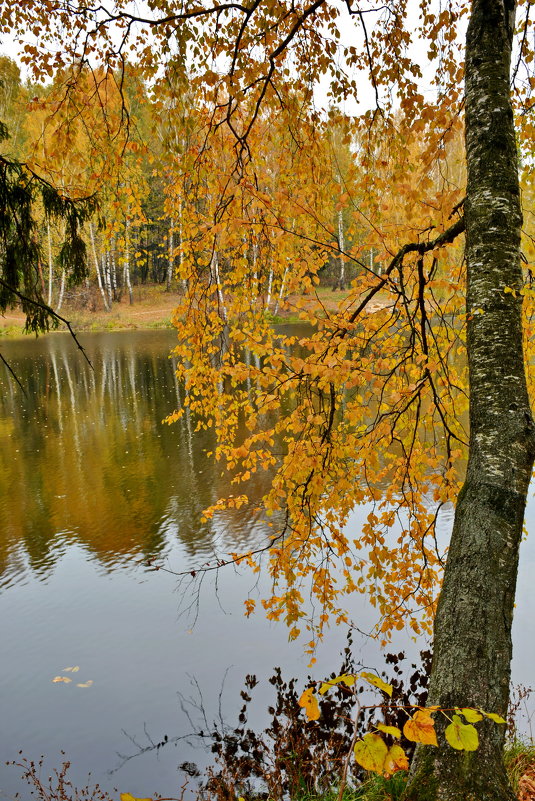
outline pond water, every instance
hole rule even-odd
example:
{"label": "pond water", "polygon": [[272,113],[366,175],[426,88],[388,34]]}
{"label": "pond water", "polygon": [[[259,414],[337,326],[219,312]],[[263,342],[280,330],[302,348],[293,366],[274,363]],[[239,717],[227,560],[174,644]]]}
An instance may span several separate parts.
{"label": "pond water", "polygon": [[[33,759],[46,754],[46,771],[60,766],[64,756],[72,762],[71,779],[81,787],[89,781],[140,797],[176,795],[185,778],[179,764],[193,760],[205,765],[209,755],[182,738],[193,730],[181,707],[181,699],[202,697],[209,721],[219,714],[220,702],[224,717],[233,720],[246,673],[265,678],[277,664],[287,676],[309,674],[302,642],[288,643],[284,624],[269,624],[260,614],[245,619],[242,602],[249,592],[261,596],[266,579],[228,568],[204,583],[199,595],[169,574],[146,567],[148,557],[176,571],[192,569],[222,553],[264,543],[271,529],[248,512],[229,513],[206,525],[199,522],[201,510],[229,490],[229,479],[204,453],[213,447],[211,432],[195,432],[195,421],[186,416],[171,427],[161,421],[184,400],[168,355],[176,338],[172,330],[82,335],[82,341],[95,368],[91,371],[67,334],[1,343],[1,350],[26,389],[26,396],[2,367],[0,399],[0,707],[3,724],[0,739],[0,800],[28,794],[16,768],[2,766],[21,752]],[[535,650],[533,586],[535,550],[529,539],[523,546],[515,627],[514,681],[530,684]],[[320,678],[337,668],[346,632],[332,630],[319,650],[313,673]],[[377,646],[365,638],[354,647],[357,659],[370,666],[383,664]],[[370,629],[375,617],[363,598],[355,598],[351,612],[360,629]],[[258,722],[270,694],[269,684],[259,688]],[[402,634],[395,644],[416,655],[418,646]],[[367,510],[357,508],[350,523],[358,530]],[[71,683],[52,682],[55,676],[72,677]],[[530,503],[527,526],[534,520],[535,508]],[[252,490],[260,495],[264,488],[259,478]],[[164,748],[151,746],[168,738]],[[63,672],[76,665],[79,672]]]}

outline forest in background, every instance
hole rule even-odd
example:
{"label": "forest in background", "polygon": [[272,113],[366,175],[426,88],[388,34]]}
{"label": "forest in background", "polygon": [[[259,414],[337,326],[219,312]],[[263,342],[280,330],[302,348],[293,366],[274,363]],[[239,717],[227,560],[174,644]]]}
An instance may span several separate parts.
{"label": "forest in background", "polygon": [[[61,71],[46,85],[22,81],[20,67],[8,56],[0,56],[0,118],[7,126],[9,138],[1,144],[4,157],[27,165],[69,199],[97,196],[98,210],[82,230],[87,246],[88,277],[76,287],[58,258],[65,235],[63,220],[55,221],[37,208],[36,238],[40,255],[38,268],[41,298],[58,313],[64,305],[93,312],[108,311],[125,298],[134,303],[133,287],[154,284],[185,295],[190,267],[205,262],[204,281],[217,289],[217,302],[224,317],[228,312],[224,277],[240,260],[246,265],[252,302],[274,317],[288,311],[285,302],[290,295],[315,292],[318,286],[343,293],[359,275],[371,269],[379,276],[389,253],[385,230],[391,239],[423,230],[439,207],[451,209],[460,199],[465,180],[460,123],[454,119],[444,137],[442,162],[436,164],[426,150],[425,129],[436,124],[429,116],[408,128],[400,112],[392,124],[398,128],[394,144],[385,131],[385,149],[368,147],[365,129],[359,130],[352,118],[334,109],[320,114],[308,92],[288,93],[281,113],[264,112],[251,132],[252,149],[261,148],[262,158],[256,159],[253,177],[240,178],[235,168],[236,146],[231,132],[221,124],[213,137],[214,112],[203,94],[177,65],[149,85],[132,65],[125,63],[120,72],[79,66]],[[424,208],[416,201],[424,184],[438,200]]]}

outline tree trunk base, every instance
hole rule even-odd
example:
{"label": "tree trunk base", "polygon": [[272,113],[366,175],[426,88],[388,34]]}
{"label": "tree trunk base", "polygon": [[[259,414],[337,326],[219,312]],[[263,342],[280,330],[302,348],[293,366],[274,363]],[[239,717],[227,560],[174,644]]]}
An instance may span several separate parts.
{"label": "tree trunk base", "polygon": [[516,797],[507,777],[500,752],[491,757],[485,758],[479,751],[471,752],[457,752],[452,749],[439,753],[431,746],[422,746],[417,750],[408,783],[402,801],[517,801]]}

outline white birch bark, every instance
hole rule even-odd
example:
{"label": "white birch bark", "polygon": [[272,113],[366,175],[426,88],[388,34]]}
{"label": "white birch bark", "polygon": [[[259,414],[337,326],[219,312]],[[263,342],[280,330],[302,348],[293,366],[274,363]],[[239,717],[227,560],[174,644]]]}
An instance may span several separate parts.
{"label": "white birch bark", "polygon": [[218,255],[216,247],[214,247],[211,259],[210,268],[211,278],[216,287],[220,314],[221,318],[226,322],[228,318],[220,277]]}
{"label": "white birch bark", "polygon": [[345,262],[344,258],[345,246],[345,242],[342,210],[339,208],[338,215],[338,234],[340,255],[339,260],[340,269],[338,283],[338,287],[341,291],[345,289]]}
{"label": "white birch bark", "polygon": [[110,311],[110,307],[105,289],[103,283],[99,262],[97,254],[93,225],[91,222],[89,226],[91,244],[98,286],[102,297],[104,307],[106,311]]}
{"label": "white birch bark", "polygon": [[125,248],[123,272],[123,285],[127,288],[129,299],[129,304],[133,306],[133,294],[130,273],[130,246],[129,225],[129,221],[125,219]]}
{"label": "white birch bark", "polygon": [[50,223],[48,219],[47,224],[48,255],[48,264],[49,268],[48,279],[48,295],[47,302],[50,307],[52,304],[53,278],[53,268],[52,245]]}
{"label": "white birch bark", "polygon": [[56,308],[57,311],[59,312],[62,306],[63,301],[64,297],[65,283],[65,269],[66,268],[62,267],[60,289],[58,301]]}
{"label": "white birch bark", "polygon": [[168,239],[168,261],[166,283],[166,291],[170,292],[171,284],[173,279],[174,267],[174,260],[175,256],[174,249],[174,222],[175,221],[171,220]]}
{"label": "white birch bark", "polygon": [[286,266],[283,276],[279,292],[277,296],[275,305],[273,313],[276,316],[278,313],[280,304],[284,295],[286,279],[288,271],[288,266]]}
{"label": "white birch bark", "polygon": [[273,280],[273,269],[270,258],[270,265],[268,277],[268,284],[266,296],[266,300],[265,307],[268,312],[271,301],[271,297]]}

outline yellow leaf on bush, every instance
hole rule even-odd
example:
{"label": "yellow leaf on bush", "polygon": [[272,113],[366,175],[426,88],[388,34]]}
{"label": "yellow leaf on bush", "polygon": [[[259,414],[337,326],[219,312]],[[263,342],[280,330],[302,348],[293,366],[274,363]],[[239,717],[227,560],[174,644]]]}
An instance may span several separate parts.
{"label": "yellow leaf on bush", "polygon": [[480,710],[483,715],[493,721],[497,723],[506,724],[506,720],[502,717],[496,713],[488,713],[482,710]]}
{"label": "yellow leaf on bush", "polygon": [[398,727],[394,726],[390,726],[382,723],[375,724],[377,729],[396,738],[401,738],[401,731]]}
{"label": "yellow leaf on bush", "polygon": [[378,688],[390,696],[392,696],[393,690],[392,685],[388,684],[375,674],[367,672],[363,672],[358,675],[366,681],[372,685]]}
{"label": "yellow leaf on bush", "polygon": [[137,798],[133,796],[129,793],[121,793],[120,796],[120,801],[152,801],[152,799],[143,799]]}
{"label": "yellow leaf on bush", "polygon": [[71,678],[62,676],[57,676],[52,679],[53,684],[54,683],[69,683],[73,680]]}
{"label": "yellow leaf on bush", "polygon": [[305,709],[305,712],[309,720],[317,720],[321,715],[317,699],[315,694],[313,688],[309,688],[303,692],[303,693],[299,700],[299,705]]}
{"label": "yellow leaf on bush", "polygon": [[350,674],[343,674],[335,678],[329,680],[325,682],[320,686],[319,693],[323,695],[333,686],[342,683],[349,687],[353,686],[355,682],[355,677]]}
{"label": "yellow leaf on bush", "polygon": [[389,750],[384,763],[383,771],[385,775],[390,775],[400,770],[408,770],[409,766],[409,760],[402,747],[394,743]]}
{"label": "yellow leaf on bush", "polygon": [[385,762],[388,754],[388,747],[379,734],[367,733],[362,740],[358,740],[354,747],[354,753],[357,763],[362,766],[365,770],[372,771],[383,775]]}
{"label": "yellow leaf on bush", "polygon": [[437,746],[436,731],[435,733],[434,722],[428,709],[418,710],[409,721],[406,722],[403,729],[403,733],[408,740],[424,744],[433,745]]}
{"label": "yellow leaf on bush", "polygon": [[88,680],[87,682],[83,683],[77,683],[77,687],[85,688],[89,687],[93,685],[93,680]]}
{"label": "yellow leaf on bush", "polygon": [[473,725],[463,723],[461,718],[457,715],[453,715],[451,724],[446,727],[445,732],[445,736],[447,741],[453,748],[458,750],[473,751],[477,750],[479,743],[477,731]]}
{"label": "yellow leaf on bush", "polygon": [[478,710],[471,708],[463,708],[455,710],[463,715],[468,723],[475,723],[482,720],[483,718],[482,714]]}

